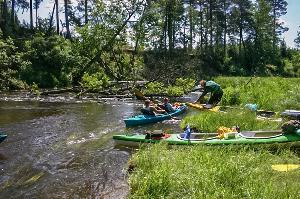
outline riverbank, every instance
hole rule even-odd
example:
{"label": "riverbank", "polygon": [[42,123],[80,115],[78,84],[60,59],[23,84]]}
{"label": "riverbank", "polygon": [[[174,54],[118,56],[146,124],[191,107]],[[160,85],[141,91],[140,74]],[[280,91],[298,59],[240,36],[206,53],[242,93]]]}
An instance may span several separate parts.
{"label": "riverbank", "polygon": [[[281,165],[285,166],[291,164],[300,165],[300,142],[291,144],[281,144],[246,146],[189,146],[185,147],[179,146],[170,147],[164,144],[145,146],[134,155],[129,162],[130,168],[134,168],[129,177],[129,182],[131,189],[129,198],[201,198],[299,198],[299,185],[300,169],[291,170],[286,172],[274,170],[274,165]],[[219,77],[215,79],[224,89],[224,94],[221,104],[235,107],[225,113],[203,112],[187,116],[181,124],[182,129],[189,123],[192,127],[209,132],[215,132],[221,126],[230,127],[238,125],[243,130],[264,130],[279,129],[285,120],[272,120],[280,117],[280,111],[287,109],[299,109],[299,94],[300,78],[281,78],[277,77],[265,78],[253,78],[239,77],[235,78]],[[273,119],[258,120],[255,113],[243,108],[246,103],[256,103],[260,108],[277,112]]]}
{"label": "riverbank", "polygon": [[300,164],[299,154],[290,149],[300,147],[299,143],[297,144],[264,146],[250,147],[227,146],[215,147],[203,146],[185,147],[179,146],[170,148],[166,145],[160,144],[144,148],[133,155],[130,164],[134,165],[134,169],[130,176],[129,181],[131,189],[131,194],[129,198],[197,198],[298,198],[300,182],[299,183],[300,169],[286,172],[277,171],[272,169],[272,165],[283,164]]}

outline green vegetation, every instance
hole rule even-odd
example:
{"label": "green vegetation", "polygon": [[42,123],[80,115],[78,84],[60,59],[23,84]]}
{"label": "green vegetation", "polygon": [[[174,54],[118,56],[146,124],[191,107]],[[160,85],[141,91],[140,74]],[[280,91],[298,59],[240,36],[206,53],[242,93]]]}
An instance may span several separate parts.
{"label": "green vegetation", "polygon": [[[38,14],[42,0],[30,1],[4,1],[0,2],[0,65],[1,69],[0,80],[0,90],[19,89],[30,88],[34,81],[40,88],[66,87],[82,85],[86,88],[101,89],[107,77],[110,81],[132,80],[150,80],[158,85],[149,85],[146,93],[155,94],[181,95],[187,91],[186,85],[175,82],[177,78],[188,79],[210,79],[219,75],[236,76],[248,76],[254,74],[258,76],[270,76],[299,77],[300,73],[299,59],[300,55],[299,50],[289,48],[281,37],[288,29],[279,19],[287,13],[287,0],[272,0],[223,0],[213,1],[209,0],[195,1],[168,0],[148,1],[128,1],[125,6],[122,0],[116,0],[108,4],[104,1],[75,1],[70,4],[64,0],[64,14],[60,13],[57,0],[53,1],[53,7],[49,8],[49,18],[41,19]],[[243,96],[238,96],[233,87],[228,93],[230,100],[225,103],[234,104],[243,103]],[[17,10],[21,10],[29,12],[29,18],[20,23]],[[299,33],[294,43],[299,47]],[[37,13],[34,20],[33,13],[28,11],[34,9]],[[163,89],[159,89],[159,83],[163,83]],[[59,22],[64,21],[63,29]],[[103,80],[98,76],[103,73]]]}
{"label": "green vegetation", "polygon": [[95,73],[91,75],[90,75],[87,73],[84,74],[82,78],[82,85],[84,88],[93,89],[99,89],[105,87],[109,85],[109,78],[105,75],[106,74],[102,71]]}
{"label": "green vegetation", "polygon": [[147,86],[144,92],[145,94],[150,95],[162,95],[177,96],[181,96],[186,93],[190,92],[190,91],[194,86],[195,82],[193,79],[187,78],[186,79],[182,78],[177,78],[174,83],[173,85],[163,84],[165,83],[159,82],[150,82]]}
{"label": "green vegetation", "polygon": [[[165,144],[158,144],[151,147],[140,150],[135,154],[130,162],[134,169],[130,176],[129,181],[131,188],[131,194],[128,198],[298,198],[300,184],[298,179],[300,176],[300,169],[287,172],[280,172],[272,170],[271,165],[275,164],[300,163],[299,157],[286,146],[279,148],[273,152],[267,147],[244,147],[234,146],[212,147],[207,146],[181,147],[175,147],[170,150]],[[280,146],[273,146],[275,149]]]}
{"label": "green vegetation", "polygon": [[[300,164],[299,153],[293,149],[299,147],[299,143],[293,144],[280,144],[244,146],[239,145],[231,146],[177,146],[169,147],[164,143],[142,147],[129,162],[130,168],[134,168],[129,178],[131,189],[130,198],[246,198],[297,198],[299,194],[299,185],[300,169],[286,172],[280,172],[272,169],[272,165],[281,164]],[[257,103],[261,108],[279,111],[290,108],[295,109],[299,108],[299,92],[300,78],[264,77],[218,77],[213,79],[224,87],[224,96],[222,100],[222,105],[231,105],[226,109],[226,113],[219,112],[201,111],[197,114],[191,115],[184,118],[181,124],[182,129],[188,124],[197,129],[207,132],[216,132],[219,127],[223,126],[227,127],[240,126],[241,130],[273,130],[282,128],[283,122],[268,120],[258,120],[255,113],[241,107],[248,103]],[[287,123],[283,126],[286,129],[290,128]]]}
{"label": "green vegetation", "polygon": [[250,103],[254,103],[258,105],[260,110],[261,109],[276,111],[282,111],[285,109],[299,109],[300,107],[299,100],[300,102],[300,78],[265,77],[230,77],[232,78],[224,77],[218,77],[213,79],[220,84],[224,90],[224,95],[221,102],[221,105],[244,105]]}
{"label": "green vegetation", "polygon": [[184,118],[183,122],[181,124],[182,129],[188,124],[200,130],[207,132],[216,132],[219,127],[223,126],[228,127],[239,126],[243,130],[273,130],[280,129],[281,123],[268,120],[256,120],[256,113],[250,111],[244,110],[232,110],[230,110],[226,113],[203,112],[200,114],[189,116]]}
{"label": "green vegetation", "polygon": [[209,132],[216,132],[217,128],[221,126],[231,127],[237,125],[243,130],[279,129],[282,124],[271,120],[256,120],[256,113],[250,111],[242,108],[245,104],[254,103],[258,105],[260,109],[280,112],[286,109],[300,109],[300,104],[296,102],[300,101],[300,93],[298,92],[300,88],[300,78],[294,78],[268,77],[263,78],[261,77],[218,77],[214,80],[219,83],[224,90],[224,95],[221,102],[221,105],[231,107],[224,110],[228,113],[217,112],[219,113],[206,112],[202,112],[198,114],[186,117],[181,124],[182,127],[189,123],[192,127]]}

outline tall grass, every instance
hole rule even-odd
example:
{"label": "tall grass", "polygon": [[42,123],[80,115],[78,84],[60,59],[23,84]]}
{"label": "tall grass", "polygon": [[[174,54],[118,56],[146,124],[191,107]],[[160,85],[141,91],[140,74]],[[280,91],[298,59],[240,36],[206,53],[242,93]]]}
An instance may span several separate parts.
{"label": "tall grass", "polygon": [[194,115],[185,117],[181,123],[181,127],[184,128],[188,123],[192,127],[194,127],[201,131],[210,132],[215,132],[221,126],[229,127],[238,126],[243,130],[273,130],[278,129],[282,126],[280,122],[275,122],[271,120],[257,120],[256,113],[247,110],[233,109],[225,113],[219,112],[216,113],[212,112],[199,112],[199,114]]}
{"label": "tall grass", "polygon": [[287,149],[278,151],[273,154],[264,148],[253,148],[233,146],[213,147],[206,146],[182,147],[175,147],[170,151],[165,144],[160,144],[141,150],[134,155],[131,162],[137,166],[130,176],[129,181],[131,188],[131,194],[128,198],[299,198],[300,192],[300,170],[293,171],[282,173],[271,169],[271,164],[294,163],[300,163],[299,159],[294,153]]}
{"label": "tall grass", "polygon": [[285,109],[300,109],[300,78],[293,78],[271,77],[251,77],[232,77],[218,77],[213,80],[219,83],[224,90],[224,94],[223,98],[221,102],[222,105],[244,105],[248,103],[255,103],[259,105],[259,108],[264,109],[276,111],[282,111]]}
{"label": "tall grass", "polygon": [[[291,145],[236,146],[203,146],[173,147],[170,151],[166,144],[162,143],[151,147],[144,148],[136,153],[131,160],[131,164],[135,165],[135,169],[129,179],[131,190],[130,198],[300,198],[300,169],[287,172],[278,172],[271,169],[271,164],[300,163],[299,157],[289,148]],[[300,109],[300,78],[289,79],[277,77],[263,78],[256,78],[242,77],[219,77],[215,79],[224,89],[224,95],[221,102],[222,105],[231,105],[242,106],[248,103],[257,103],[261,109],[271,110],[280,112],[286,109]],[[279,129],[282,124],[269,120],[257,120],[255,113],[242,109],[235,109],[227,110],[227,113],[199,112],[199,114],[185,117],[180,126],[185,127],[187,123],[196,128],[208,132],[215,132],[219,126],[231,127],[238,125],[243,130],[266,130]]]}

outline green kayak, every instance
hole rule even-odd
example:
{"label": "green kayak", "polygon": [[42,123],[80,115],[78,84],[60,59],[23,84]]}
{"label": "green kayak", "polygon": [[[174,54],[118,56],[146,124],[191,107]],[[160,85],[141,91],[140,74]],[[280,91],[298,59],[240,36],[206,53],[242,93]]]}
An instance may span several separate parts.
{"label": "green kayak", "polygon": [[185,133],[177,134],[163,134],[165,133],[157,134],[153,134],[149,133],[145,134],[127,135],[114,135],[113,138],[117,144],[131,146],[138,146],[144,143],[156,143],[164,141],[172,145],[194,145],[198,144],[215,145],[240,144],[267,144],[276,143],[293,142],[300,141],[300,128],[297,132],[293,133],[284,133],[280,130],[276,131],[245,131],[237,133],[230,133],[222,139],[219,138],[217,133],[191,133],[189,139],[185,139]]}

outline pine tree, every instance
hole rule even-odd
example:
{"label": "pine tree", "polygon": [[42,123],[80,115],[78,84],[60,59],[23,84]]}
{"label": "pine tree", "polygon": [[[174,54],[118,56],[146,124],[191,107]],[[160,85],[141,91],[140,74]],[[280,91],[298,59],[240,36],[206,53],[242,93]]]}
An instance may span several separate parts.
{"label": "pine tree", "polygon": [[272,7],[270,15],[271,15],[273,22],[273,50],[274,52],[277,44],[278,44],[279,40],[279,36],[280,36],[285,32],[289,29],[288,28],[283,26],[284,25],[282,21],[281,23],[279,20],[279,18],[287,13],[287,8],[288,2],[287,4],[286,0],[269,0]]}
{"label": "pine tree", "polygon": [[[300,49],[300,31],[297,31],[297,36],[294,41],[297,48]],[[299,27],[300,29],[300,26]]]}

